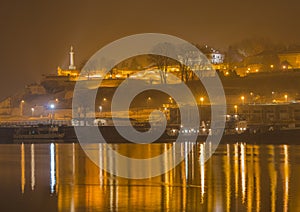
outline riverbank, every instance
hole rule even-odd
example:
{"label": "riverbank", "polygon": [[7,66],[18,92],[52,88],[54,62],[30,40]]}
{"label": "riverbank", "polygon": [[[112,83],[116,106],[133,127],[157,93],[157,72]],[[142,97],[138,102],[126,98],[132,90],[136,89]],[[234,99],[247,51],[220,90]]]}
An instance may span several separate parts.
{"label": "riverbank", "polygon": [[[298,139],[300,136],[300,129],[296,128],[295,129],[281,130],[271,131],[260,133],[250,133],[247,131],[241,134],[224,134],[220,142],[223,143],[232,143],[243,142],[251,144],[299,144],[300,146],[300,142]],[[58,129],[60,133],[64,134],[63,138],[57,139],[14,139],[14,134],[16,133],[17,127],[0,127],[0,144],[25,143],[77,143],[78,139],[73,126],[60,126]],[[86,143],[133,143],[128,141],[119,134],[115,127],[109,126],[100,126],[99,129],[103,137],[102,141],[98,136],[92,137],[92,135]],[[165,132],[161,137],[157,139],[154,143],[172,143],[176,141],[177,136],[168,136]],[[196,141],[203,142],[209,142],[210,138],[207,139],[207,135],[199,135]],[[78,130],[88,130],[94,128],[86,126],[87,127],[79,127]],[[143,127],[135,128],[139,131],[144,132],[148,130]],[[188,135],[181,140],[176,142],[183,142],[190,140],[189,139]],[[128,127],[123,126],[124,129]]]}

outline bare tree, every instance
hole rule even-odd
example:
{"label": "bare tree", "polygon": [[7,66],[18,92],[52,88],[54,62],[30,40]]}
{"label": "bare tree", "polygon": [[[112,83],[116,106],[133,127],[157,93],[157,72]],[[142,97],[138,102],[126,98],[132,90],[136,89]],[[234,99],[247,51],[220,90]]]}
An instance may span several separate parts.
{"label": "bare tree", "polygon": [[154,64],[160,71],[161,69],[161,81],[164,85],[167,81],[167,78],[166,80],[167,74],[167,67],[172,64],[176,63],[177,62],[173,59],[176,55],[175,56],[176,50],[174,45],[170,43],[161,43],[157,45],[152,49],[153,54],[149,54],[148,56],[148,60],[149,62]]}
{"label": "bare tree", "polygon": [[205,73],[205,70],[210,70],[210,63],[206,56],[200,52],[199,54],[199,50],[196,47],[189,45],[184,45],[186,44],[177,47],[177,56],[179,63],[180,61],[181,80],[187,82],[195,78],[195,74],[194,71],[198,73],[201,76],[204,71]]}

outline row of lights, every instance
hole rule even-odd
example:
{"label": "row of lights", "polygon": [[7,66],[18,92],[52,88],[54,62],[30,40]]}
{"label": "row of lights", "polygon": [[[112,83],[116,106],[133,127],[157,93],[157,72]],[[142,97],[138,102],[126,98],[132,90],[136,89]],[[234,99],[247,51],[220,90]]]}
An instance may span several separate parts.
{"label": "row of lights", "polygon": [[[241,97],[242,104],[244,104],[245,98],[245,96],[241,96],[240,99]],[[237,114],[237,111],[238,107],[239,106],[235,105],[234,104],[235,114]],[[286,103],[288,99],[288,95],[286,94],[284,95],[285,101]],[[253,96],[253,94],[251,91],[250,95]],[[271,93],[274,94],[274,92]]]}
{"label": "row of lights", "polygon": [[[243,105],[245,102],[246,97],[244,95],[243,94],[240,98]],[[204,97],[200,97],[199,100],[200,100],[200,104],[202,105],[205,99]],[[286,93],[284,96],[286,103],[288,99],[288,95]],[[172,103],[173,103],[173,100],[170,96],[169,98],[169,102]],[[153,98],[149,97],[147,99],[148,102],[152,101],[152,99]],[[250,96],[252,96],[255,94],[252,92],[250,92]],[[103,101],[107,101],[106,97],[105,99],[104,97]],[[274,92],[271,93],[274,94]]]}
{"label": "row of lights", "polygon": [[[20,110],[20,115],[23,116],[23,105],[25,104],[25,100],[21,100],[20,104],[20,108],[21,112]],[[52,102],[49,106],[50,109],[53,110],[55,109],[55,104],[53,103]],[[34,116],[35,108],[33,107],[31,107],[31,115]],[[56,98],[55,101],[57,103],[60,101]]]}
{"label": "row of lights", "polygon": [[[241,96],[240,98],[242,102],[243,105],[245,102],[245,96]],[[289,101],[288,100],[288,96],[286,93],[284,96],[285,102]],[[253,92],[250,92],[250,96],[253,96],[254,95]],[[272,95],[276,94],[274,93],[276,92],[272,92]]]}
{"label": "row of lights", "polygon": [[[283,70],[287,69],[287,66],[286,65],[282,65],[282,69],[285,69]],[[246,72],[246,73],[250,73],[251,69],[252,68],[248,68]],[[274,69],[274,65],[272,64],[271,63],[270,68],[273,70]],[[259,72],[259,69],[255,69],[255,72]]]}
{"label": "row of lights", "polygon": [[[54,110],[55,108],[55,104],[51,103],[49,106],[51,110]],[[243,105],[245,102],[245,96],[241,96],[240,98],[242,102]],[[26,102],[23,100],[21,100],[21,112],[22,114],[23,104]],[[200,97],[200,104],[202,105],[204,101],[204,97]],[[287,102],[288,96],[286,93],[284,96],[286,102]],[[33,106],[31,109],[32,113],[32,117],[33,115],[35,110]],[[99,109],[100,113],[101,113],[103,108],[100,104]],[[169,99],[170,103],[173,103],[173,100],[170,96]],[[237,113],[237,105],[234,105],[235,112]],[[147,100],[148,101],[150,102],[152,99],[151,97],[148,97]],[[103,101],[106,102],[107,100],[107,98],[103,98]],[[250,95],[253,96],[253,92],[250,92]],[[55,101],[58,102],[58,100],[56,97]],[[271,93],[274,94],[274,92]]]}

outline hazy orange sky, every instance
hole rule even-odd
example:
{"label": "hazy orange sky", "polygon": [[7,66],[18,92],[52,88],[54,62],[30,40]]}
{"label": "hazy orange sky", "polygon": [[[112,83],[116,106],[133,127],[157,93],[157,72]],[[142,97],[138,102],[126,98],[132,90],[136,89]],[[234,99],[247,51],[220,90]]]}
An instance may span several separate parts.
{"label": "hazy orange sky", "polygon": [[141,0],[99,1],[50,1],[46,3],[42,1],[2,1],[0,3],[0,21],[1,31],[0,38],[1,84],[0,100],[23,88],[26,84],[36,82],[41,79],[41,75],[47,73],[55,73],[57,66],[67,67],[68,61],[68,53],[70,45],[74,45],[76,65],[78,65],[104,45],[119,38],[132,34],[148,32],[166,33],[177,36],[191,42],[202,44],[206,43],[217,48],[226,49],[228,45],[246,38],[257,37],[264,37],[269,38],[276,42],[293,42],[300,43],[300,33],[299,14],[300,2],[296,0],[279,1],[275,0],[257,0],[245,1],[229,0],[203,1],[199,0],[193,1]]}

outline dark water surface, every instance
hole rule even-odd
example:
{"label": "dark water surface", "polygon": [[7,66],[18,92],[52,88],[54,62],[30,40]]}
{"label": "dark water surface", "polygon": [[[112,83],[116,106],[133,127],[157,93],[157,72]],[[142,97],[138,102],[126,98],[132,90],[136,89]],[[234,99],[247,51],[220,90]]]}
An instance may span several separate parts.
{"label": "dark water surface", "polygon": [[[201,154],[204,144],[198,144],[192,147],[190,143],[182,143],[182,150],[184,155],[187,149],[192,148],[186,160],[181,163],[174,169],[163,175],[144,180],[135,180],[116,177],[104,171],[100,171],[98,167],[88,159],[78,144],[26,144],[0,145],[0,192],[1,197],[0,211],[130,211],[264,211],[300,211],[300,145],[252,145],[239,143],[227,145],[221,144],[212,157],[204,164],[201,159]],[[123,144],[114,144],[113,148],[131,157],[138,158],[145,158],[149,153],[153,156],[169,148],[173,144],[155,144],[145,145]],[[103,144],[92,147],[101,152],[104,148]]]}

